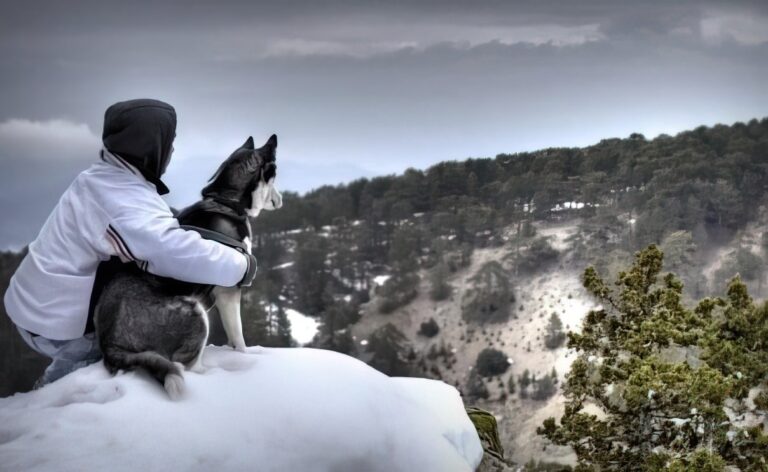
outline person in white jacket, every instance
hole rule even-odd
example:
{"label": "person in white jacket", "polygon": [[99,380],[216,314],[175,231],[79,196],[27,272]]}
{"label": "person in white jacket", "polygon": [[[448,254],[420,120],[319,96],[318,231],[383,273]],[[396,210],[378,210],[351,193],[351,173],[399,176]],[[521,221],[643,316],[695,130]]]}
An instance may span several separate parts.
{"label": "person in white jacket", "polygon": [[253,256],[216,242],[204,239],[196,232],[182,230],[166,202],[160,197],[169,191],[160,179],[170,161],[176,125],[176,112],[169,104],[156,100],[141,99],[115,103],[105,112],[101,160],[78,175],[59,200],[13,276],[4,298],[7,312],[29,347],[53,359],[36,386],[51,382],[78,368],[99,360],[101,356],[87,317],[97,269],[100,263],[116,256],[124,262],[137,264],[142,269],[153,274],[189,282],[223,286],[250,285],[256,270],[256,261]]}

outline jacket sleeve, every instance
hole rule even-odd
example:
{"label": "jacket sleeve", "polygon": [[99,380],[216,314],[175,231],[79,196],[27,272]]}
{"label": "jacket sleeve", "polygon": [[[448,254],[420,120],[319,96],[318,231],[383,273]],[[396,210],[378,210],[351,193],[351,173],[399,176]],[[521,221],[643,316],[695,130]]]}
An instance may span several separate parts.
{"label": "jacket sleeve", "polygon": [[165,202],[161,200],[147,206],[131,204],[122,205],[111,218],[107,230],[107,238],[122,260],[133,260],[144,270],[153,274],[189,282],[227,286],[233,286],[240,282],[247,271],[250,262],[247,256],[235,249],[219,243],[204,239],[196,232],[182,229]]}

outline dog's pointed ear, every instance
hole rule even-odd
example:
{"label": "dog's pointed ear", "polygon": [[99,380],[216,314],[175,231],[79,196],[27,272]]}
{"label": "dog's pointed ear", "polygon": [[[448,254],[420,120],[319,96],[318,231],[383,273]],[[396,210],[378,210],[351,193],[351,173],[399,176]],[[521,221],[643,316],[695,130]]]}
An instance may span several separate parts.
{"label": "dog's pointed ear", "polygon": [[247,140],[245,142],[241,147],[241,148],[250,150],[254,150],[254,141],[252,136],[249,136]]}
{"label": "dog's pointed ear", "polygon": [[262,153],[266,156],[266,159],[269,163],[275,160],[276,151],[277,143],[277,137],[274,133],[267,141],[261,149]]}

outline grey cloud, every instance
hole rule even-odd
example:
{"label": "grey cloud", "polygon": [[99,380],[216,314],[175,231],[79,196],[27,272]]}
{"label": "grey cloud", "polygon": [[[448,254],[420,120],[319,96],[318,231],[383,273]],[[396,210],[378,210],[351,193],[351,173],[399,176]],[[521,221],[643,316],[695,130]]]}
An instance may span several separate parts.
{"label": "grey cloud", "polygon": [[0,174],[0,213],[3,223],[0,227],[0,247],[20,248],[33,239],[60,196],[77,174],[96,160],[100,142],[87,125],[64,120],[32,121],[24,119],[15,119],[0,122],[0,160],[2,167]]}

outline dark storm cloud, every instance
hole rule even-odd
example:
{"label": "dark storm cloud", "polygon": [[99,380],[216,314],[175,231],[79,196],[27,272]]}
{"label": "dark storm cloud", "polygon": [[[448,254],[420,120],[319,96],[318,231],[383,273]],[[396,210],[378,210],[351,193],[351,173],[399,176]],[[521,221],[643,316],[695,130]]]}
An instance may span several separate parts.
{"label": "dark storm cloud", "polygon": [[[5,6],[0,21],[0,129],[6,125],[6,138],[0,138],[0,155],[4,168],[14,169],[0,186],[32,178],[35,184],[1,192],[2,202],[25,201],[24,209],[3,205],[3,212],[37,229],[69,178],[95,158],[104,108],[118,100],[143,96],[161,98],[176,106],[179,117],[176,151],[167,176],[174,204],[190,203],[220,161],[251,134],[259,142],[274,132],[280,135],[279,186],[302,191],[325,184],[429,165],[437,161],[564,145],[585,145],[608,136],[625,136],[634,131],[651,135],[720,122],[730,122],[768,115],[768,7],[766,2],[653,1],[649,2],[586,1],[582,2],[359,2],[210,2],[181,0],[176,2],[28,2]],[[71,134],[88,129],[93,140],[48,143],[56,124],[66,123]],[[19,123],[38,131],[42,149],[12,135],[22,132]],[[0,233],[0,248],[18,240]]]}

